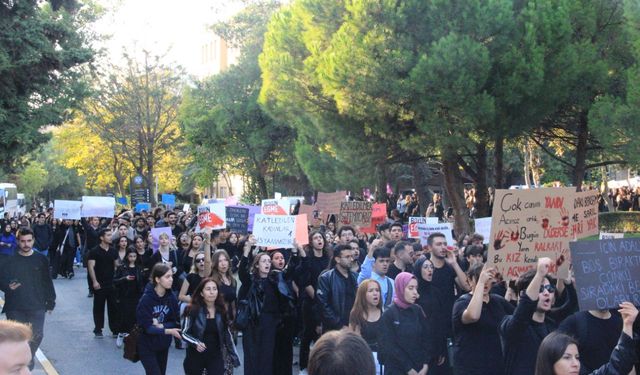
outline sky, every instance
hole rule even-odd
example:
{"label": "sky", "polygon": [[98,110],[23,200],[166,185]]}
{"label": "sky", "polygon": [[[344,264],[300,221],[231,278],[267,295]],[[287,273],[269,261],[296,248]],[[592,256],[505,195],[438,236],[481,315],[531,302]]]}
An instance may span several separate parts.
{"label": "sky", "polygon": [[207,26],[219,20],[227,19],[241,9],[240,2],[231,0],[184,0],[180,1],[158,0],[99,0],[98,2],[110,11],[94,25],[94,30],[104,35],[110,35],[110,39],[100,44],[107,50],[109,62],[121,62],[123,47],[139,55],[143,49],[159,55],[166,54],[167,62],[174,62],[184,67],[189,73],[198,75],[202,71],[200,51],[206,39]]}

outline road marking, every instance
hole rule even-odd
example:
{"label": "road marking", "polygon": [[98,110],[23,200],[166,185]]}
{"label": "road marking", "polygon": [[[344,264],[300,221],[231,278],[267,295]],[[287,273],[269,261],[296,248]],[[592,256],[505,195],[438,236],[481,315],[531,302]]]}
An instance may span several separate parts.
{"label": "road marking", "polygon": [[[38,361],[42,366],[47,375],[60,375],[57,371],[53,366],[49,360],[45,355],[40,349],[38,349],[35,355],[35,356]],[[0,308],[4,307],[4,299],[0,297]]]}

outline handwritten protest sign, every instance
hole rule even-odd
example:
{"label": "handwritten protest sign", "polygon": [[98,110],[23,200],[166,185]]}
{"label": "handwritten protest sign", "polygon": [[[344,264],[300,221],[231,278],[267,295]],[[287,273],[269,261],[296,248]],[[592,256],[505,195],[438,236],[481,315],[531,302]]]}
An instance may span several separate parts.
{"label": "handwritten protest sign", "polygon": [[572,231],[574,239],[581,239],[587,237],[596,235],[599,233],[598,222],[598,192],[594,190],[573,193],[573,214],[571,220]]}
{"label": "handwritten protest sign", "polygon": [[81,211],[82,203],[81,201],[59,200],[54,200],[54,219],[71,220],[81,220]]}
{"label": "handwritten protest sign", "polygon": [[319,192],[317,198],[316,206],[318,210],[322,213],[323,217],[325,217],[331,214],[339,214],[341,205],[346,199],[347,191],[341,191],[333,193],[325,193]]}
{"label": "handwritten protest sign", "polygon": [[419,238],[419,233],[417,228],[417,224],[438,224],[438,220],[437,217],[409,217],[408,229],[407,234],[409,238]]}
{"label": "handwritten protest sign", "polygon": [[267,215],[289,215],[290,211],[290,202],[285,199],[266,199],[262,201],[261,209],[261,213]]}
{"label": "handwritten protest sign", "polygon": [[495,200],[489,245],[488,263],[494,265],[506,279],[513,279],[535,266],[539,257],[549,257],[555,261],[551,271],[561,278],[568,277],[570,260],[569,241],[584,237],[590,233],[597,233],[597,202],[590,198],[593,193],[576,193],[574,188],[545,188],[541,189],[513,190],[497,190]]}
{"label": "handwritten protest sign", "polygon": [[485,218],[481,218],[475,219],[475,232],[483,236],[484,238],[483,242],[484,244],[488,244],[491,233],[491,227],[492,219],[491,217],[487,217]]}
{"label": "handwritten protest sign", "polygon": [[376,233],[377,229],[377,225],[384,223],[387,217],[387,208],[386,203],[374,203],[372,206],[371,225],[367,227],[363,227],[359,230],[364,233],[368,233],[372,234]]}
{"label": "handwritten protest sign", "polygon": [[599,233],[599,238],[600,240],[607,239],[619,239],[624,238],[624,233],[607,233],[601,232],[603,233]]}
{"label": "handwritten protest sign", "polygon": [[295,238],[296,224],[296,216],[288,215],[276,215],[256,214],[254,220],[253,233],[255,237],[257,246],[262,246],[280,248],[289,248],[293,247],[293,242]]}
{"label": "handwritten protest sign", "polygon": [[618,308],[619,303],[627,301],[640,307],[640,237],[631,239],[618,239],[594,241],[585,241],[571,242],[570,246],[573,263],[580,310],[607,309]]}
{"label": "handwritten protest sign", "polygon": [[196,225],[196,232],[198,233],[202,232],[206,229],[210,229],[214,230],[223,229],[226,227],[226,209],[223,203],[216,203],[214,204],[210,204],[198,206],[198,221]]}
{"label": "handwritten protest sign", "polygon": [[247,234],[249,215],[249,209],[244,207],[232,206],[226,206],[226,223],[231,232],[242,234]]}
{"label": "handwritten protest sign", "polygon": [[416,224],[419,234],[420,241],[422,246],[428,246],[428,237],[433,233],[442,233],[445,237],[446,241],[448,245],[454,245],[455,241],[453,240],[452,231],[452,227],[451,223],[441,223],[437,224]]}
{"label": "handwritten protest sign", "polygon": [[371,225],[372,206],[372,202],[356,201],[352,201],[348,202],[341,202],[340,211],[338,218],[338,225],[341,226],[346,225],[367,227]]}
{"label": "handwritten protest sign", "polygon": [[170,227],[159,227],[154,228],[151,228],[152,244],[153,251],[154,253],[158,251],[159,243],[159,238],[160,234],[165,233],[168,235],[169,239],[173,239],[172,238],[173,235]]}
{"label": "handwritten protest sign", "polygon": [[82,198],[82,204],[81,217],[105,217],[110,218],[114,216],[115,210],[115,197],[84,196]]}

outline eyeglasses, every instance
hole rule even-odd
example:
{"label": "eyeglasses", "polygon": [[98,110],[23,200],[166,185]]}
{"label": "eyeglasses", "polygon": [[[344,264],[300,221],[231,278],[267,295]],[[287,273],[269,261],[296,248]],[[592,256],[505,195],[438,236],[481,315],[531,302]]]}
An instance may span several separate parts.
{"label": "eyeglasses", "polygon": [[550,293],[554,293],[556,292],[556,288],[552,285],[550,284],[546,284],[548,285],[541,285],[539,291],[539,293],[543,293],[545,290],[549,292]]}
{"label": "eyeglasses", "polygon": [[199,258],[195,260],[197,263],[204,263],[205,261],[205,259],[203,258]]}
{"label": "eyeglasses", "polygon": [[431,264],[424,264],[422,268],[425,269],[429,269],[433,270],[434,268],[435,267]]}

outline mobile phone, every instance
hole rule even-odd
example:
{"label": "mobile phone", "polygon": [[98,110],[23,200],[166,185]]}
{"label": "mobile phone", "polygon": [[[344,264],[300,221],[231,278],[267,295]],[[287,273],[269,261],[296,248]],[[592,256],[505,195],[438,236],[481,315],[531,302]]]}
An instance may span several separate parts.
{"label": "mobile phone", "polygon": [[10,280],[9,284],[18,284],[20,283],[19,280],[14,278],[15,279]]}
{"label": "mobile phone", "polygon": [[326,225],[322,224],[320,226],[320,232],[324,232],[322,233],[326,232]]}

